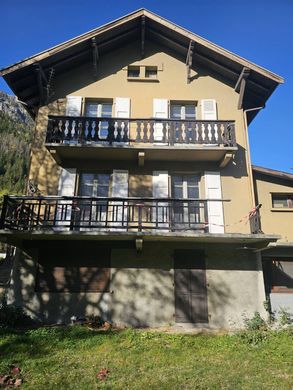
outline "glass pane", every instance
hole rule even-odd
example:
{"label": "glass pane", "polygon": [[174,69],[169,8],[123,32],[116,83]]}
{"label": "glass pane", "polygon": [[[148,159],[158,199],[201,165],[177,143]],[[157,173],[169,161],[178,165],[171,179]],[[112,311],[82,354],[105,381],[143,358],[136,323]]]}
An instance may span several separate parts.
{"label": "glass pane", "polygon": [[128,67],[128,77],[139,77],[140,75],[140,68],[138,67]]}
{"label": "glass pane", "polygon": [[170,114],[171,112],[171,119],[181,119],[181,106],[177,105],[171,105]]}
{"label": "glass pane", "polygon": [[111,118],[112,116],[112,104],[108,103],[104,104],[102,104],[102,108],[101,113],[102,117]]}
{"label": "glass pane", "polygon": [[183,177],[181,176],[175,175],[177,176],[173,176],[172,179],[172,181],[174,186],[179,186],[177,185],[182,186],[183,184]]}
{"label": "glass pane", "polygon": [[288,203],[287,196],[277,195],[273,195],[273,207],[278,208],[286,208],[288,207]]}
{"label": "glass pane", "polygon": [[97,117],[98,115],[98,103],[87,103],[86,106],[86,116],[91,117]]}
{"label": "glass pane", "polygon": [[157,77],[157,69],[153,68],[146,68],[145,73],[145,77],[147,78],[151,78],[156,79]]}
{"label": "glass pane", "polygon": [[195,199],[199,198],[199,194],[198,187],[188,187],[188,198],[197,198]]}
{"label": "glass pane", "polygon": [[195,106],[193,105],[186,105],[185,108],[185,119],[195,119]]}

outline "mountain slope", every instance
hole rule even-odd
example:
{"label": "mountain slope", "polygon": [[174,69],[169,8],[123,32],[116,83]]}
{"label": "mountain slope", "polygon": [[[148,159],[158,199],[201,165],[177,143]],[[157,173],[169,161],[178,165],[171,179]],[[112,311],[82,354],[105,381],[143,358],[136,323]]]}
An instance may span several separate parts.
{"label": "mountain slope", "polygon": [[33,122],[22,106],[17,101],[15,97],[6,94],[0,91],[0,196],[7,193],[12,194],[21,194],[25,193],[25,180],[28,169],[30,144],[32,140],[33,128]]}

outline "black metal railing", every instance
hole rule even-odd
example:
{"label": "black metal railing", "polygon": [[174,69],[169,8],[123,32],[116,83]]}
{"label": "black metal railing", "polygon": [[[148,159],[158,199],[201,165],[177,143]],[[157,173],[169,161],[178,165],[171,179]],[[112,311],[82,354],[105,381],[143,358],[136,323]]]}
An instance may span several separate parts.
{"label": "black metal railing", "polygon": [[207,208],[207,201],[198,199],[180,200],[165,198],[156,199],[152,198],[116,198],[84,197],[27,197],[5,196],[1,215],[0,228],[19,231],[46,230],[50,229],[90,231],[101,230],[116,230],[141,231],[162,230],[166,231],[193,230],[208,231]]}
{"label": "black metal railing", "polygon": [[172,146],[180,144],[221,146],[232,147],[236,146],[235,133],[235,121],[207,120],[188,120],[166,119],[109,118],[78,117],[62,116],[49,116],[46,138],[46,143],[71,144],[93,144],[98,143],[111,145],[114,144],[154,144]]}

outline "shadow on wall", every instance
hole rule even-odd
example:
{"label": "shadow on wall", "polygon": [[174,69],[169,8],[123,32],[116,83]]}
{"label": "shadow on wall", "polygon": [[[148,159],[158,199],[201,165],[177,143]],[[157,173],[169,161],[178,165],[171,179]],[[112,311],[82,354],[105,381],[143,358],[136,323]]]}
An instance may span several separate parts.
{"label": "shadow on wall", "polygon": [[[57,277],[52,267],[48,269],[46,282],[52,292],[36,292],[36,285],[37,257],[30,258],[19,253],[14,265],[12,282],[8,292],[8,302],[21,306],[34,318],[46,323],[69,323],[72,316],[81,317],[93,315],[100,316],[105,320],[109,320],[119,325],[125,325],[137,327],[160,326],[175,323],[174,271],[173,270],[172,247],[145,245],[143,253],[137,254],[134,248],[112,249],[111,264],[111,277],[103,284],[103,280],[97,281],[96,275],[87,265],[87,254],[91,253],[96,260],[106,244],[88,243],[83,242],[82,244],[72,243],[70,245],[81,247],[81,252],[73,248],[72,253],[83,253],[82,258],[78,266],[71,257],[72,264],[65,267],[61,276]],[[212,316],[212,322],[220,325],[226,323],[227,308],[234,299],[232,290],[224,278],[220,283],[213,283],[208,289],[208,309]],[[59,253],[61,244],[66,252],[67,249],[63,241],[51,249],[52,253]],[[78,291],[78,286],[83,286],[83,290],[88,292],[64,292],[64,284],[70,291]],[[181,310],[186,310],[186,319],[190,316],[190,307],[184,306]],[[228,269],[223,265],[219,264],[218,269]],[[96,292],[98,286],[105,292]],[[217,269],[216,264],[211,264],[213,269]],[[84,249],[85,245],[89,246],[88,250]],[[47,288],[44,284],[43,290]]]}

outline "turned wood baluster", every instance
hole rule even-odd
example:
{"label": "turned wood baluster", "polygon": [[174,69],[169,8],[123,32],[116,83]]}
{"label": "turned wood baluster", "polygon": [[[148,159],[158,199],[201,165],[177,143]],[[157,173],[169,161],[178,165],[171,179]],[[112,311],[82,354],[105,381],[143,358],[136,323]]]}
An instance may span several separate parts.
{"label": "turned wood baluster", "polygon": [[167,142],[167,123],[168,122],[164,121],[162,123],[163,128],[162,129],[162,134],[163,134],[162,138],[162,142],[165,143]]}
{"label": "turned wood baluster", "polygon": [[178,132],[178,138],[177,142],[179,143],[183,143],[183,123],[179,122],[175,122],[176,124],[176,128]]}
{"label": "turned wood baluster", "polygon": [[193,122],[191,123],[190,124],[191,138],[190,142],[193,144],[197,143],[196,142],[196,124],[197,123]]}
{"label": "turned wood baluster", "polygon": [[152,120],[148,123],[150,123],[150,129],[149,129],[150,131],[149,142],[152,143],[154,142],[154,134],[155,122],[156,121]]}
{"label": "turned wood baluster", "polygon": [[142,138],[142,128],[141,130],[142,121],[138,120],[137,122],[136,120],[136,142],[140,142],[139,143],[143,141]]}
{"label": "turned wood baluster", "polygon": [[211,129],[210,130],[210,142],[211,144],[215,144],[216,142],[216,134],[215,136],[216,131],[215,127],[217,126],[215,122],[211,122],[210,125]]}
{"label": "turned wood baluster", "polygon": [[198,131],[198,138],[197,142],[200,144],[203,144],[203,126],[204,126],[203,122],[198,122],[198,127],[197,125]]}
{"label": "turned wood baluster", "polygon": [[145,121],[143,123],[143,142],[146,143],[148,142],[148,123],[149,122]]}
{"label": "turned wood baluster", "polygon": [[128,142],[130,137],[129,138],[130,126],[130,121],[125,120],[124,123],[124,131],[123,140],[121,141],[125,142]]}

